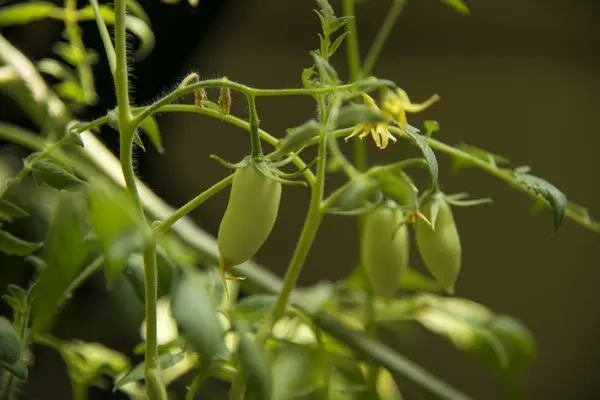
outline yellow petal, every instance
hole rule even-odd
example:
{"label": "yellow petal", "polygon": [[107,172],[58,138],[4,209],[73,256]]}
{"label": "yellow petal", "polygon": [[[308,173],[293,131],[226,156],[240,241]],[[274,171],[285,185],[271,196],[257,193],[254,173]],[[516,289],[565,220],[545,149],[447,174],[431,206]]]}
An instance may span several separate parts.
{"label": "yellow petal", "polygon": [[362,93],[362,96],[365,104],[375,109],[379,110],[379,108],[376,104],[374,100],[368,95],[364,93]]}
{"label": "yellow petal", "polygon": [[372,127],[374,128],[371,128],[370,132],[375,142],[377,147],[381,149],[383,148],[382,145],[378,132],[377,128],[376,127]]}
{"label": "yellow petal", "polygon": [[388,143],[388,134],[387,127],[383,124],[377,124],[376,128],[377,134],[381,141],[381,149],[385,149],[387,147]]}
{"label": "yellow petal", "polygon": [[356,127],[351,134],[345,137],[345,141],[359,134],[364,129],[362,123],[359,123]]}

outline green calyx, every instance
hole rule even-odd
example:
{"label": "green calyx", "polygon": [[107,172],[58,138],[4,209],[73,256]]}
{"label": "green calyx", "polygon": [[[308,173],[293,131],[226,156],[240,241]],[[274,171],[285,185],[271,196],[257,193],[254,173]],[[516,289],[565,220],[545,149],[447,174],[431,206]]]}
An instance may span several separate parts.
{"label": "green calyx", "polygon": [[239,162],[235,163],[231,163],[215,155],[210,155],[210,158],[217,161],[228,168],[235,169],[244,168],[250,165],[252,165],[261,173],[267,177],[279,183],[291,185],[298,185],[307,186],[306,182],[292,179],[296,178],[312,167],[316,163],[317,159],[314,160],[303,168],[291,173],[287,173],[280,170],[279,168],[287,165],[293,161],[295,154],[281,161],[274,162],[262,155],[260,156],[247,156]]}

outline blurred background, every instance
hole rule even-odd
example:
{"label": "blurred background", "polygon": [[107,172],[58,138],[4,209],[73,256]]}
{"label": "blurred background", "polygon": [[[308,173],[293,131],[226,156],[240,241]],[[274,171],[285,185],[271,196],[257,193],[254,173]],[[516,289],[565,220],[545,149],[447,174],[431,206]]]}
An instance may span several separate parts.
{"label": "blurred background", "polygon": [[[418,103],[436,92],[443,100],[423,113],[409,116],[409,123],[419,127],[424,119],[437,119],[442,129],[435,136],[449,144],[469,143],[509,158],[512,165],[532,165],[533,173],[554,183],[574,202],[588,206],[592,214],[600,217],[600,170],[597,166],[600,99],[600,3],[595,0],[507,0],[500,2],[467,1],[472,15],[463,17],[437,0],[409,0],[373,74],[396,81]],[[493,197],[494,204],[454,211],[464,248],[463,269],[455,293],[522,320],[538,340],[538,356],[527,372],[527,399],[594,399],[600,388],[596,367],[600,354],[599,254],[597,235],[567,220],[557,235],[551,237],[551,218],[547,212],[531,218],[531,200],[477,169],[451,176],[449,159],[440,154],[442,190],[451,193],[467,191],[473,197]],[[206,78],[223,76],[252,86],[266,88],[301,86],[300,70],[311,65],[310,50],[318,47],[319,23],[309,0],[202,0],[195,10],[184,3],[169,6],[154,0],[140,0],[151,17],[157,40],[155,51],[144,61],[134,66],[134,100],[139,104],[148,103],[192,70]],[[249,138],[244,132],[204,116],[171,114],[159,118],[167,154],[159,156],[151,148],[139,154],[138,171],[151,188],[173,206],[179,206],[229,172],[207,156],[213,154],[235,161],[249,153]],[[60,317],[55,332],[58,337],[99,341],[128,353],[138,340],[143,308],[107,291],[100,275],[82,287]],[[498,383],[480,360],[460,353],[441,339],[424,332],[416,343],[398,349],[443,379],[477,399],[501,399]],[[300,278],[303,285],[346,277],[356,261],[355,221],[351,218],[327,217]],[[308,190],[286,186],[278,221],[272,236],[255,259],[282,276],[295,244],[307,209]],[[34,399],[67,399],[71,392],[60,358],[50,350],[36,347],[36,365],[23,397]],[[311,117],[315,107],[309,98],[259,99],[261,127],[276,136]],[[46,21],[1,31],[32,59],[52,56],[52,43],[61,36],[61,24]],[[357,19],[362,55],[366,54],[391,1],[371,0],[357,4]],[[98,117],[115,104],[111,78],[104,59],[95,67],[100,103],[81,114],[82,119]],[[228,197],[223,192],[194,212],[193,216],[201,227],[215,235]],[[397,160],[415,153],[407,142],[399,142],[379,152],[369,140],[369,158],[375,162]],[[15,260],[2,257],[1,284],[26,279],[27,272]],[[0,97],[0,118],[27,126],[29,122],[9,99]],[[93,23],[84,25],[86,44],[102,53],[102,46]],[[344,46],[331,63],[346,77]],[[247,111],[242,99],[234,96],[233,113],[246,119]],[[104,130],[102,138],[113,150],[117,144],[115,131]],[[414,251],[411,264],[422,271],[422,263]],[[3,145],[3,151],[19,156],[19,150]],[[385,338],[394,346],[396,337],[391,333]],[[91,398],[109,398],[98,390]],[[344,151],[351,152],[351,143],[341,144]],[[217,100],[217,92],[208,92],[210,100]],[[339,1],[331,4],[339,11]]]}

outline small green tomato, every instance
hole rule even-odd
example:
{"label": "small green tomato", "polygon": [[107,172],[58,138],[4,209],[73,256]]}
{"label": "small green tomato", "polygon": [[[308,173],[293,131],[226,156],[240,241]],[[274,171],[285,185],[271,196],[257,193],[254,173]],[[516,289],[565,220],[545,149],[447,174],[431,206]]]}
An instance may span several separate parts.
{"label": "small green tomato", "polygon": [[361,244],[362,248],[362,261],[368,278],[376,295],[385,298],[391,298],[397,290],[402,272],[407,268],[409,256],[409,235],[407,226],[404,220],[404,214],[400,208],[383,205],[366,214]]}
{"label": "small green tomato", "polygon": [[222,274],[229,268],[241,264],[254,256],[267,239],[274,225],[278,212],[281,195],[281,183],[266,176],[256,168],[255,164],[251,163],[236,170],[233,178],[228,205],[220,225],[218,235],[218,247],[221,259],[220,268]]}
{"label": "small green tomato", "polygon": [[438,282],[449,294],[453,294],[455,283],[461,268],[461,244],[459,235],[454,220],[452,211],[450,206],[444,199],[440,199],[428,203],[422,208],[422,212],[429,218],[434,202],[438,202],[439,207],[434,229],[421,219],[417,219],[416,226],[416,241],[419,252],[427,268],[433,276]]}

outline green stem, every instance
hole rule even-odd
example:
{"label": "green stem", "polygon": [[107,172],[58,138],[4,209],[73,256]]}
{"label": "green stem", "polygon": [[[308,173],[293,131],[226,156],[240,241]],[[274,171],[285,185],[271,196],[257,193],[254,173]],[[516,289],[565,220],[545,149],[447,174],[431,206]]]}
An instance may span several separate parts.
{"label": "green stem", "polygon": [[255,96],[252,94],[247,94],[247,98],[249,110],[249,119],[251,142],[251,158],[263,157],[263,153],[261,143],[259,132],[259,120],[255,100]]}
{"label": "green stem", "polygon": [[154,227],[154,231],[162,233],[168,231],[170,227],[180,219],[188,214],[207,200],[219,192],[230,184],[233,178],[233,174],[232,174],[218,182],[200,194],[178,209],[166,219]]}
{"label": "green stem", "polygon": [[347,62],[349,70],[349,79],[351,82],[359,80],[361,74],[359,45],[358,44],[357,30],[355,18],[355,0],[343,0],[342,5],[343,15],[352,19],[346,24],[346,30],[348,33],[346,39]]}
{"label": "green stem", "polygon": [[116,55],[114,47],[108,30],[104,20],[102,17],[98,2],[98,0],[90,0],[94,13],[95,18],[97,25],[105,50],[111,71],[113,75],[113,78],[115,78],[114,74],[116,70]]}
{"label": "green stem", "polygon": [[206,369],[206,370],[198,374],[194,379],[186,394],[185,399],[186,400],[194,400],[196,395],[196,393],[202,385],[206,380],[209,375],[210,369]]}
{"label": "green stem", "polygon": [[63,294],[59,302],[59,307],[66,301],[67,301],[75,290],[84,282],[97,271],[102,267],[104,261],[103,257],[98,257],[86,266],[76,278],[77,279],[73,280]]}
{"label": "green stem", "polygon": [[[130,134],[132,138],[134,128],[129,128],[132,124],[133,120],[130,109],[128,74],[127,57],[126,30],[126,25],[125,21],[126,15],[126,0],[115,0],[115,38],[116,70],[112,70],[115,81],[116,93],[119,118],[119,127],[122,136],[124,132],[132,131]],[[122,137],[121,140],[128,139],[127,137]]]}
{"label": "green stem", "polygon": [[88,397],[88,388],[87,386],[80,383],[78,383],[72,382],[72,390],[73,400],[86,400]]}
{"label": "green stem", "polygon": [[374,67],[392,30],[396,23],[406,4],[406,0],[394,0],[378,33],[369,51],[363,64],[362,71],[363,76],[370,74]]}

